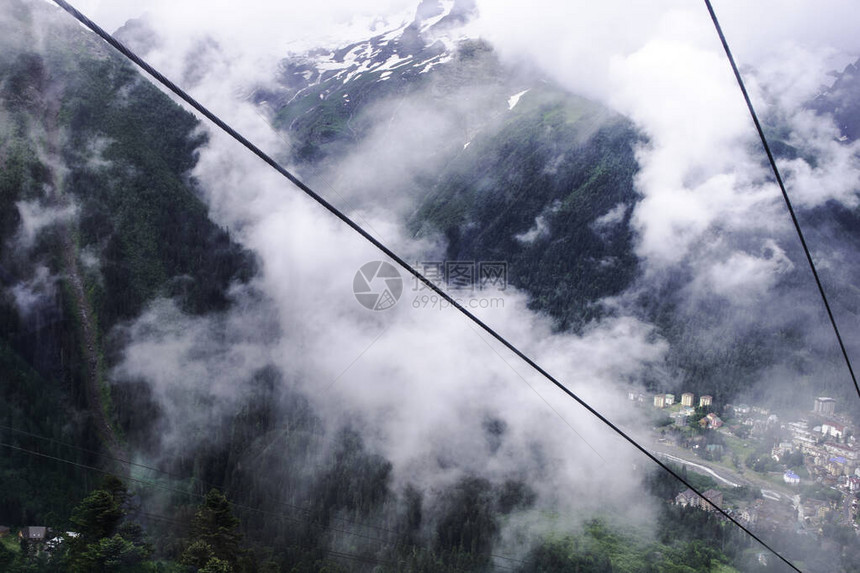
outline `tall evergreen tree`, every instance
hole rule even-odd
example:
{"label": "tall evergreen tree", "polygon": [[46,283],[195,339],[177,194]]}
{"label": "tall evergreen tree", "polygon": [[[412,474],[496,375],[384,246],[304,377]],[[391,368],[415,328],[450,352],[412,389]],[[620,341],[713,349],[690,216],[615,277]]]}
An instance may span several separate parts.
{"label": "tall evergreen tree", "polygon": [[192,526],[192,540],[182,556],[181,562],[199,571],[234,571],[242,554],[241,546],[242,536],[238,531],[239,521],[233,514],[228,500],[221,492],[213,488],[206,496],[195,515]]}
{"label": "tall evergreen tree", "polygon": [[107,476],[103,482],[101,488],[92,492],[75,508],[71,520],[75,527],[77,535],[68,537],[68,569],[73,572],[131,573],[145,570],[145,563],[151,552],[151,547],[145,542],[142,528],[139,524],[125,520],[130,500],[130,495],[124,483],[114,476]]}

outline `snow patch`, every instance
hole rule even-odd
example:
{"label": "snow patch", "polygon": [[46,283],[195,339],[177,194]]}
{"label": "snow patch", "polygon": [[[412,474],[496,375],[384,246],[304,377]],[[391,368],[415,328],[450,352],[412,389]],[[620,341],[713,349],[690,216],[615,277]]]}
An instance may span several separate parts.
{"label": "snow patch", "polygon": [[395,39],[401,35],[402,33],[409,24],[410,23],[403,23],[402,25],[388,32],[381,35],[378,44],[379,46],[383,46],[387,45],[390,41]]}
{"label": "snow patch", "polygon": [[316,67],[320,72],[333,71],[339,71],[345,69],[355,64],[348,62],[347,63],[341,62],[337,62],[332,59],[326,60],[321,60],[316,63]]}
{"label": "snow patch", "polygon": [[509,111],[513,109],[518,103],[521,97],[527,93],[530,90],[528,89],[515,94],[508,98]]}
{"label": "snow patch", "polygon": [[420,31],[423,33],[436,24],[451,13],[455,2],[454,0],[442,0],[443,10],[441,14],[422,21]]}
{"label": "snow patch", "polygon": [[449,61],[454,57],[450,54],[441,54],[423,62],[426,63],[420,72],[419,70],[419,75],[430,71],[434,67],[441,64],[445,63]]}
{"label": "snow patch", "polygon": [[[372,49],[367,43],[363,43],[357,45],[344,55],[343,61],[348,64],[353,63],[360,58],[366,57]],[[364,52],[363,54],[360,52]]]}
{"label": "snow patch", "polygon": [[365,61],[361,65],[349,72],[343,80],[342,83],[345,84],[354,79],[360,75],[364,72],[369,70],[371,67],[369,62]]}
{"label": "snow patch", "polygon": [[391,56],[382,64],[375,71],[391,70],[401,66],[409,62],[412,58],[412,56],[406,56],[402,58],[395,54]]}

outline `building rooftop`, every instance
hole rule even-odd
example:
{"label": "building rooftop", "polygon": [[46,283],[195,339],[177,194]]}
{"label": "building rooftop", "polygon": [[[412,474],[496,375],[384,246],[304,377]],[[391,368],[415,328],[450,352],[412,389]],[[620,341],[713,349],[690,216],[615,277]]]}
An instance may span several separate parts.
{"label": "building rooftop", "polygon": [[20,530],[21,537],[32,540],[40,540],[45,538],[47,531],[47,527],[41,526],[30,526],[24,527]]}

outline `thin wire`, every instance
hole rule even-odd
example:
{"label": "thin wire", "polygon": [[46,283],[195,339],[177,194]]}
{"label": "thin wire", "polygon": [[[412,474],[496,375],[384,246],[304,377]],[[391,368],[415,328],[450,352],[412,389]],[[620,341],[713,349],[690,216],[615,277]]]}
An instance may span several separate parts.
{"label": "thin wire", "polygon": [[800,225],[774,157],[745,85],[710,0],[704,0],[707,8],[731,66],[755,126],[786,205],[807,260],[840,348],[841,352],[858,395],[860,399],[860,387],[829,302]]}
{"label": "thin wire", "polygon": [[[5,430],[36,438],[48,442],[72,448],[76,450],[98,456],[105,457],[129,465],[161,473],[181,480],[187,478],[154,467],[130,461],[117,457],[108,456],[102,452],[86,448],[73,444],[12,427],[0,424],[0,430]],[[206,485],[211,485],[214,487],[221,487],[197,480]]]}
{"label": "thin wire", "polygon": [[192,107],[282,175],[319,204],[432,290],[538,372],[661,468],[672,475],[730,521],[796,571],[800,570],[763,540],[730,515],[646,449],[624,431],[587,403],[505,338],[469,311],[448,294],[346,215],[305,184],[285,168],[209,110],[104,30],[64,0],[53,1],[66,11]]}
{"label": "thin wire", "polygon": [[[134,516],[143,516],[148,520],[152,520],[167,523],[178,529],[183,530],[188,533],[193,532],[193,525],[168,516],[140,511],[136,511],[131,513]],[[381,560],[377,558],[342,552],[329,549],[321,549],[329,555],[350,560],[371,563],[379,565],[392,565],[392,562]]]}
{"label": "thin wire", "polygon": [[[191,478],[154,467],[130,461],[101,452],[89,449],[23,430],[0,424],[0,430],[5,430],[21,434],[52,443],[68,447],[127,465],[141,468],[162,474],[179,481],[193,480],[205,486],[227,492],[226,486],[195,478]],[[362,523],[339,517],[332,517],[332,519],[360,527],[372,528],[394,534],[399,534],[399,532],[385,527],[367,523]],[[312,511],[308,508],[282,501],[276,503],[307,514]]]}
{"label": "thin wire", "polygon": [[[140,511],[136,511],[131,513],[134,516],[142,516],[149,520],[160,521],[171,525],[186,532],[193,532],[193,525],[168,516]],[[327,554],[338,557],[356,561],[368,562],[380,565],[392,565],[392,562],[383,560],[377,558],[348,553],[329,549],[323,549]]]}
{"label": "thin wire", "polygon": [[469,327],[481,340],[489,348],[494,352],[499,359],[507,365],[509,369],[513,372],[549,407],[564,424],[568,426],[571,431],[585,443],[605,465],[606,461],[603,457],[568,421],[534,386],[527,381],[525,377],[516,370],[496,349],[472,325],[467,323]]}
{"label": "thin wire", "polygon": [[382,329],[368,346],[363,349],[327,386],[322,390],[325,392],[329,391],[338,381],[342,377],[343,377],[350,368],[363,357],[366,352],[368,352],[385,333],[391,325],[389,325]]}
{"label": "thin wire", "polygon": [[[301,523],[307,523],[313,525],[322,525],[332,531],[371,540],[390,546],[395,542],[391,540],[336,528],[314,519],[290,516],[286,514],[270,512],[228,500],[231,505],[241,509],[275,516]],[[6,426],[0,426],[5,429],[14,431],[50,442],[68,446],[90,453],[96,453],[111,460],[131,465],[135,465],[179,479],[189,479],[155,468],[138,464],[105,454],[77,447],[73,445],[35,434]],[[0,446],[61,462],[108,475],[114,475],[111,471],[98,468],[8,443],[0,442]],[[179,489],[136,478],[125,475],[125,479],[150,487],[161,489],[173,493],[205,498],[205,494]],[[344,518],[332,517],[331,519],[341,521],[359,527],[371,528],[397,535],[402,532],[381,526],[349,520]],[[519,559],[491,553],[490,557],[523,563]],[[310,513],[310,510],[284,502],[277,502],[283,505],[293,508],[305,513]],[[410,543],[409,547],[422,551],[429,552],[428,548]],[[202,484],[225,491],[224,487],[198,480]]]}
{"label": "thin wire", "polygon": [[[79,463],[59,457],[32,450],[0,441],[0,446],[52,460],[70,464],[85,469],[108,475],[114,475],[114,472]],[[305,519],[288,515],[283,513],[273,512],[227,500],[231,506],[251,512],[280,518],[296,522],[302,522],[319,523]],[[167,486],[133,477],[125,476],[124,479],[147,486],[178,494],[205,499],[206,495],[202,494]],[[375,537],[328,526],[328,529],[336,532],[379,542],[387,542]]]}
{"label": "thin wire", "polygon": [[[0,441],[0,446],[37,456],[72,465],[85,469],[108,475],[114,475],[113,472],[43,453]],[[227,500],[229,504],[236,508],[277,517],[291,521],[303,522],[308,521],[280,513],[274,513]],[[148,487],[152,487],[172,492],[205,499],[206,495],[185,491],[130,477],[124,478]],[[391,543],[374,537],[329,527],[329,530],[370,540],[385,543],[391,547]],[[373,558],[360,556],[324,549],[325,553],[331,553],[341,557],[358,559],[364,561],[372,560]],[[390,564],[390,562],[378,561],[379,564]],[[418,549],[424,549],[417,545]]]}
{"label": "thin wire", "polygon": [[[28,454],[68,464],[107,475],[114,475],[114,472],[90,466],[62,458],[0,441],[0,447],[5,447]],[[301,523],[319,524],[320,523],[281,513],[270,512],[228,500],[229,505],[239,509]],[[182,490],[127,476],[123,479],[135,482],[147,487],[152,487],[174,493],[205,499],[207,495]],[[384,539],[327,526],[327,530],[375,541],[393,547],[392,542]],[[176,525],[181,524],[174,519],[143,512],[139,513],[172,522]],[[491,557],[522,563],[522,561],[514,558],[494,554],[490,554]],[[409,546],[422,551],[429,551],[429,549],[416,545]],[[338,553],[331,550],[323,549],[328,553]],[[390,562],[379,561],[384,565]],[[344,554],[340,556],[347,556],[350,554]],[[506,566],[496,565],[503,568]],[[362,557],[360,559],[371,559]],[[119,461],[117,458],[110,458]]]}
{"label": "thin wire", "polygon": [[[78,463],[73,461],[1,442],[0,445],[11,449],[61,462],[108,475],[113,475],[113,472]],[[169,523],[176,527],[190,531],[192,526],[170,517],[136,510],[132,515],[141,515],[147,518]],[[339,557],[382,564],[391,564],[391,562],[385,561],[370,557],[356,555],[327,549],[323,549],[326,553]],[[126,477],[126,479],[148,486],[185,494],[205,499],[206,495],[189,492],[184,492],[142,480]],[[235,507],[260,512],[264,511],[249,506],[245,506],[228,500],[229,504]],[[283,514],[271,514],[284,519],[295,521],[305,521]],[[351,532],[341,532],[353,535]],[[382,540],[370,538],[378,541]]]}

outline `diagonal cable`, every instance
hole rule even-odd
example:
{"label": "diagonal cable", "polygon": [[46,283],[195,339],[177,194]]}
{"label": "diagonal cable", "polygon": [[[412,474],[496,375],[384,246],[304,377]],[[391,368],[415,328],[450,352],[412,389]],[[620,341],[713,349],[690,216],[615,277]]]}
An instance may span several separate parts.
{"label": "diagonal cable", "polygon": [[310,197],[438,295],[557,387],[656,464],[698,495],[702,500],[768,550],[794,570],[800,572],[797,567],[719,506],[706,497],[698,489],[641,445],[623,430],[586,402],[500,334],[472,313],[379,240],[375,238],[349,217],[323,198],[276,161],[146,62],[83,14],[64,0],[52,0],[59,6],[188,104],[253,153]]}
{"label": "diagonal cable", "polygon": [[704,0],[716,30],[729,61],[759,136],[789,213],[813,276],[830,322],[852,381],[860,399],[860,387],[825,291],[789,196],[772,152],[745,85],[710,0]]}

